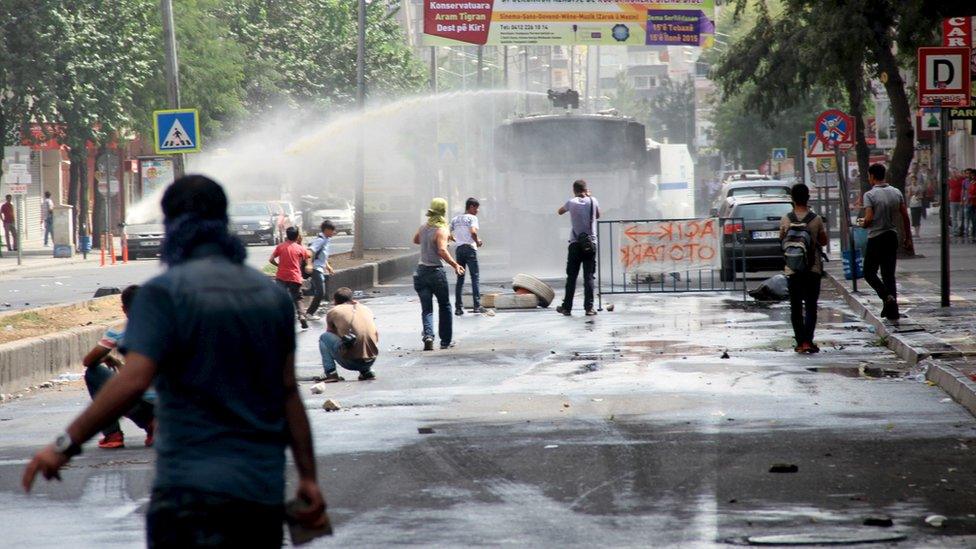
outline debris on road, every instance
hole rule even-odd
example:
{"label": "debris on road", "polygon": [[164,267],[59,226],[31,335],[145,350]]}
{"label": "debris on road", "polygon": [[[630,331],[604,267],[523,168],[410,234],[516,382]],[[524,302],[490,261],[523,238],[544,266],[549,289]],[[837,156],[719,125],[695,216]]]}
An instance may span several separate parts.
{"label": "debris on road", "polygon": [[865,526],[884,527],[891,527],[894,525],[893,520],[889,517],[868,517],[864,519],[863,523]]}
{"label": "debris on road", "polygon": [[932,527],[939,528],[943,527],[944,523],[948,520],[946,516],[940,515],[931,515],[925,518],[925,523]]}
{"label": "debris on road", "polygon": [[779,463],[771,466],[769,470],[770,473],[798,473],[798,466],[795,464],[791,464]]}
{"label": "debris on road", "polygon": [[789,294],[787,277],[782,274],[778,274],[765,280],[756,288],[747,293],[757,301],[781,301],[789,298]]}
{"label": "debris on road", "polygon": [[422,427],[418,428],[418,433],[421,434],[434,434],[435,432],[433,428],[429,427]]}
{"label": "debris on road", "polygon": [[339,402],[331,399],[327,399],[323,404],[323,409],[328,412],[337,411],[341,409]]}
{"label": "debris on road", "polygon": [[513,277],[512,286],[517,293],[521,291],[535,295],[538,299],[539,306],[546,308],[555,300],[555,292],[550,286],[539,279],[530,275],[520,273]]}
{"label": "debris on road", "polygon": [[722,359],[730,359],[730,356],[727,350],[725,350],[720,357]]}
{"label": "debris on road", "polygon": [[609,304],[604,308],[609,312],[613,312],[615,308],[615,304]]}
{"label": "debris on road", "polygon": [[548,445],[544,446],[544,449],[554,449],[559,447],[560,446],[553,444]]}
{"label": "debris on road", "polygon": [[324,382],[320,382],[310,386],[310,390],[312,394],[320,394],[324,393],[326,387]]}

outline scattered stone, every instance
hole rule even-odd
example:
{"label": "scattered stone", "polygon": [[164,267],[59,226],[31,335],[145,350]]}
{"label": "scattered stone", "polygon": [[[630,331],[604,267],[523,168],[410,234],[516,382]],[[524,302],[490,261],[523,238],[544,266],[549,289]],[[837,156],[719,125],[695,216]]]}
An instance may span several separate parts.
{"label": "scattered stone", "polygon": [[310,390],[312,394],[320,394],[324,393],[325,389],[325,384],[324,382],[320,382],[311,386]]}
{"label": "scattered stone", "polygon": [[422,427],[418,428],[418,433],[421,434],[434,434],[435,432],[433,428],[429,427]]}
{"label": "scattered stone", "polygon": [[770,473],[798,473],[798,466],[795,464],[791,464],[779,463],[771,466],[769,470]]}
{"label": "scattered stone", "polygon": [[341,409],[339,402],[332,399],[327,399],[323,404],[323,409],[328,412],[337,411]]}
{"label": "scattered stone", "polygon": [[863,523],[865,526],[884,527],[891,527],[894,525],[893,520],[889,517],[868,517],[864,519]]}
{"label": "scattered stone", "polygon": [[552,444],[544,446],[544,449],[553,449],[558,448],[558,445]]}
{"label": "scattered stone", "polygon": [[931,515],[925,518],[925,523],[933,527],[937,528],[941,528],[948,519],[942,515]]}
{"label": "scattered stone", "polygon": [[727,350],[724,350],[720,358],[723,359],[729,359],[730,357]]}
{"label": "scattered stone", "polygon": [[595,402],[601,402],[605,399],[599,398],[593,398],[592,401]]}
{"label": "scattered stone", "polygon": [[738,500],[733,498],[728,501],[728,503],[733,504],[737,503],[738,501]]}
{"label": "scattered stone", "polygon": [[605,308],[608,312],[612,312],[614,311],[615,305],[613,304],[608,304]]}
{"label": "scattered stone", "polygon": [[49,381],[48,381],[40,384],[38,387],[44,389],[53,387],[53,383]]}
{"label": "scattered stone", "polygon": [[569,408],[570,406],[570,404],[568,403],[564,403],[563,406],[565,408]]}

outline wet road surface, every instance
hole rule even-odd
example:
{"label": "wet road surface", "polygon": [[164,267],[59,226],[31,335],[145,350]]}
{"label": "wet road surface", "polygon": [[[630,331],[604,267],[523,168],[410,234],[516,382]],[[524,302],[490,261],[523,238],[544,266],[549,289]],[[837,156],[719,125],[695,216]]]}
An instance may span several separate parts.
{"label": "wet road surface", "polygon": [[[612,300],[617,307],[596,317],[562,317],[551,310],[500,312],[494,317],[466,315],[455,321],[456,349],[421,353],[419,304],[406,285],[386,287],[366,300],[376,314],[382,341],[376,381],[333,384],[324,395],[309,395],[310,380],[302,383],[314,432],[320,474],[337,535],[315,546],[469,545],[700,547],[742,543],[748,535],[902,533],[907,539],[891,546],[972,547],[976,542],[976,420],[938,389],[921,382],[825,289],[817,340],[824,351],[818,355],[794,355],[786,304],[756,305],[721,296],[630,296]],[[34,447],[51,439],[88,400],[78,386],[40,393],[0,407],[0,545],[29,546],[126,547],[142,545],[144,514],[152,473],[153,453],[141,447],[142,432],[124,419],[129,448],[109,453],[89,444],[58,484],[41,484],[30,498],[17,489],[22,467]],[[299,376],[307,380],[322,372],[316,344],[321,327],[299,334]],[[891,517],[892,528],[863,526],[865,517]],[[944,514],[949,519],[941,530],[923,524],[927,515]],[[338,400],[344,409],[329,414],[320,408],[326,397]],[[797,465],[797,473],[769,473],[773,464]]]}

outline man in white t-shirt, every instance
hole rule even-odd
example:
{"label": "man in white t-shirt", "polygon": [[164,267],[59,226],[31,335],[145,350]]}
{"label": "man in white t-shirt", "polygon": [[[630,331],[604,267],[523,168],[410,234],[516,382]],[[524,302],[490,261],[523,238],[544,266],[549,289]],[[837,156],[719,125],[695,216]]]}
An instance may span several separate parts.
{"label": "man in white t-shirt", "polygon": [[50,236],[52,244],[53,242],[53,226],[54,204],[49,191],[44,192],[44,198],[41,203],[41,220],[44,227],[44,246],[48,246],[48,237]]}
{"label": "man in white t-shirt", "polygon": [[[463,267],[466,271],[471,273],[473,304],[472,313],[486,312],[480,303],[479,270],[477,255],[477,248],[483,245],[478,235],[479,225],[477,216],[480,205],[479,201],[473,197],[467,199],[465,206],[465,213],[454,217],[449,225],[452,238],[457,244],[455,255],[457,263]],[[462,293],[465,274],[457,275],[456,290],[455,315],[460,316],[464,314],[462,306]]]}

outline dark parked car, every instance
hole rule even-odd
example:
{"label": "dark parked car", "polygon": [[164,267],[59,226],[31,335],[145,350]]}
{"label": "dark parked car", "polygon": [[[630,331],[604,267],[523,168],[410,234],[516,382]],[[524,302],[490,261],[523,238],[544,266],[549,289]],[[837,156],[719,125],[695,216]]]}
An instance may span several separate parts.
{"label": "dark parked car", "polygon": [[230,232],[246,243],[264,243],[268,245],[274,245],[276,241],[276,221],[269,202],[240,202],[231,204],[229,212],[230,222]]}
{"label": "dark parked car", "polygon": [[749,196],[741,199],[731,199],[727,221],[724,227],[723,261],[722,280],[728,281],[733,279],[733,271],[743,271],[741,257],[745,258],[745,270],[749,272],[784,269],[784,261],[779,232],[781,218],[792,210],[792,202],[787,198],[762,198]]}
{"label": "dark parked car", "polygon": [[145,224],[132,224],[125,227],[128,249],[128,257],[133,260],[147,257],[154,258],[159,255],[165,230],[162,224],[158,223],[149,223]]}

